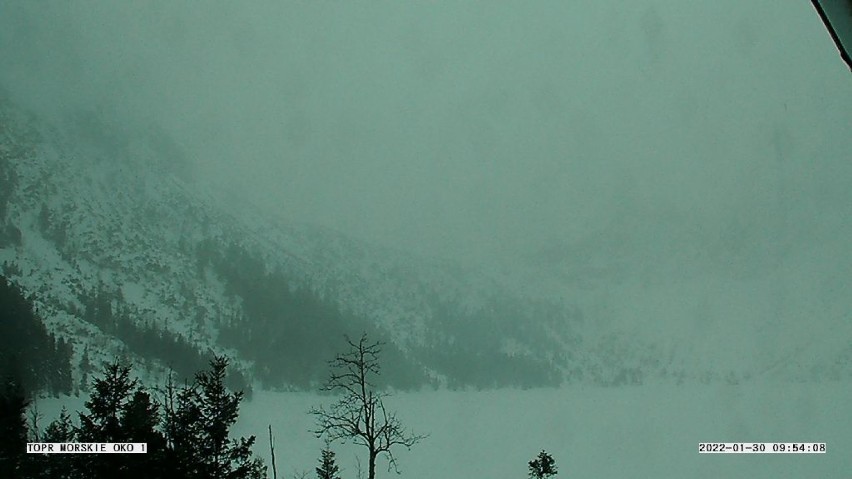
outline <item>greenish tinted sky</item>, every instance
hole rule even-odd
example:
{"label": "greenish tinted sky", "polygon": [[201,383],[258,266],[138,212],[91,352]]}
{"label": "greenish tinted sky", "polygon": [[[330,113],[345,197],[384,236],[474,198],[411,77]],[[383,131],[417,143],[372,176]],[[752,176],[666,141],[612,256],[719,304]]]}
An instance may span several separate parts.
{"label": "greenish tinted sky", "polygon": [[735,237],[793,235],[807,242],[807,233],[820,224],[843,224],[850,212],[852,79],[808,2],[557,1],[443,2],[123,2],[82,0],[73,2],[0,2],[0,82],[19,100],[52,113],[82,108],[95,109],[128,131],[153,122],[172,132],[195,161],[198,179],[235,192],[283,217],[320,223],[353,235],[419,252],[491,263],[510,257],[549,262],[568,243],[605,234],[643,245],[687,230],[693,239],[710,238],[722,230]]}

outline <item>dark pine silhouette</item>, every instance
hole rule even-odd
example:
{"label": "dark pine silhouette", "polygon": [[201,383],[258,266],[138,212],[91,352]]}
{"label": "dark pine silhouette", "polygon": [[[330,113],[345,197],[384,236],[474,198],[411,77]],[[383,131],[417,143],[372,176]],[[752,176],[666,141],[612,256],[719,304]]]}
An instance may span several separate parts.
{"label": "dark pine silhouette", "polygon": [[330,448],[330,446],[327,442],[325,447],[321,452],[321,456],[319,460],[319,465],[316,469],[317,479],[341,479],[338,474],[339,470],[339,466],[336,464],[335,453]]}
{"label": "dark pine silhouette", "polygon": [[0,477],[41,479],[56,478],[81,479],[119,478],[126,479],[264,479],[267,469],[251,450],[255,437],[230,439],[230,429],[237,419],[242,393],[230,391],[224,384],[228,362],[224,357],[215,356],[208,370],[197,373],[194,381],[177,388],[170,379],[165,388],[160,388],[163,397],[155,401],[137,379],[131,377],[131,367],[115,361],[105,365],[100,376],[92,381],[90,398],[85,403],[86,410],[78,414],[80,423],[76,427],[66,409],[44,430],[42,439],[47,442],[127,442],[147,444],[147,454],[112,454],[26,455],[27,425],[25,420],[26,398],[18,391],[4,392],[0,398]]}
{"label": "dark pine silhouette", "polygon": [[10,381],[0,387],[0,477],[7,478],[25,477],[28,470],[27,457],[25,446],[27,439],[27,427],[25,414],[29,403],[19,385]]}
{"label": "dark pine silhouette", "polygon": [[20,387],[26,398],[35,392],[46,391],[55,393],[71,393],[71,379],[70,366],[71,346],[63,340],[58,341],[52,335],[48,334],[42,322],[37,316],[31,300],[25,297],[18,287],[8,282],[5,277],[0,276],[0,379],[13,381]]}
{"label": "dark pine silhouette", "polygon": [[166,386],[164,427],[169,457],[168,463],[173,474],[171,477],[204,478],[263,479],[266,475],[266,468],[260,459],[253,456],[251,449],[255,442],[255,437],[230,439],[230,429],[238,418],[239,405],[243,398],[243,392],[231,392],[225,385],[228,362],[226,357],[215,356],[210,362],[209,369],[197,374],[194,382],[177,389],[171,382]]}
{"label": "dark pine silhouette", "polygon": [[541,479],[548,478],[557,474],[557,471],[554,458],[549,454],[543,450],[542,450],[534,460],[529,462],[529,477],[536,479]]}

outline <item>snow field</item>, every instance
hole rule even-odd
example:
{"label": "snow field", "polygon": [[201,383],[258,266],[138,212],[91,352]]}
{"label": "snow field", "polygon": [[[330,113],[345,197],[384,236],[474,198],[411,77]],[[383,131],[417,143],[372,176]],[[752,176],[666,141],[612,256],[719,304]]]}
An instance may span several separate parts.
{"label": "snow field", "polygon": [[[555,457],[560,478],[690,478],[783,477],[822,478],[847,477],[852,468],[852,455],[846,453],[852,444],[852,408],[848,405],[852,384],[751,383],[740,385],[649,385],[625,388],[564,387],[559,389],[470,392],[433,391],[397,394],[386,402],[413,431],[431,435],[410,451],[399,450],[397,456],[403,477],[414,479],[441,478],[527,478],[527,463],[543,448]],[[255,450],[270,465],[267,425],[272,423],[279,477],[291,478],[300,471],[310,471],[312,477],[323,443],[309,432],[314,421],[306,411],[330,398],[312,394],[257,391],[252,401],[244,403],[235,434],[259,436]],[[827,442],[827,454],[778,454],[772,455],[698,454],[698,442]],[[357,477],[356,453],[367,471],[361,447],[333,445],[344,479]],[[379,477],[395,476],[386,472],[386,462],[379,461]]]}

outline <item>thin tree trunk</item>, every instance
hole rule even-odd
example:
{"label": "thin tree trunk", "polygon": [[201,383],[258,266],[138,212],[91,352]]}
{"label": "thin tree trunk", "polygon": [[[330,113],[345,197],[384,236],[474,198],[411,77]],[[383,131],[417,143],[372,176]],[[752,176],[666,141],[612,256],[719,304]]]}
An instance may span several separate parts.
{"label": "thin tree trunk", "polygon": [[272,469],[273,475],[273,479],[277,479],[277,473],[275,460],[274,445],[271,424],[269,426],[269,439],[271,455]]}

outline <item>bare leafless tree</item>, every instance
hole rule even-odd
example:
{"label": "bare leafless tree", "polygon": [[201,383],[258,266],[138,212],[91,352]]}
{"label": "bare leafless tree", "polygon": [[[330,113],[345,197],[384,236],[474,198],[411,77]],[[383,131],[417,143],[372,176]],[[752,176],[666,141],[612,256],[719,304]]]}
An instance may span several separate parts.
{"label": "bare leafless tree", "polygon": [[345,337],[350,349],[346,352],[337,356],[330,364],[332,370],[331,375],[323,390],[340,394],[339,399],[327,408],[320,406],[311,410],[317,421],[317,428],[314,432],[319,438],[324,436],[331,441],[346,441],[351,440],[356,444],[364,446],[368,451],[368,479],[375,479],[375,468],[376,458],[382,453],[388,458],[388,470],[393,470],[399,473],[396,460],[392,450],[395,446],[411,447],[426,437],[408,432],[397,418],[396,414],[387,410],[383,402],[388,394],[377,390],[371,378],[380,374],[379,358],[382,344],[378,342],[369,342],[366,334],[363,334],[358,342],[353,342],[350,338]]}

